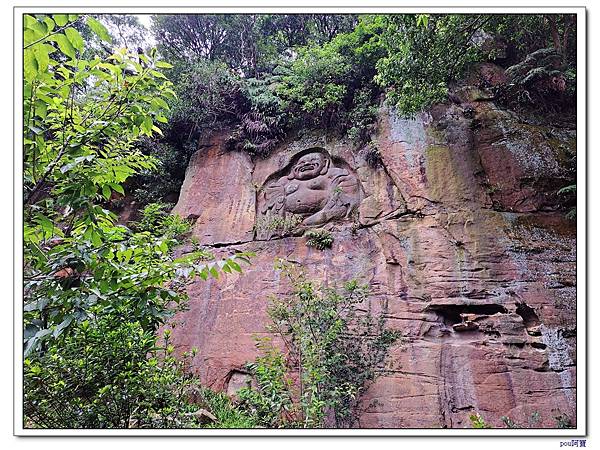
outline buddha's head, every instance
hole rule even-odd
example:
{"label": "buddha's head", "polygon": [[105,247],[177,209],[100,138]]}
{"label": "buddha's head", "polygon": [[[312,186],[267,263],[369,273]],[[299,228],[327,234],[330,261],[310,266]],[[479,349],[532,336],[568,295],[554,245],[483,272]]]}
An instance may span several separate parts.
{"label": "buddha's head", "polygon": [[288,177],[290,179],[306,180],[314,178],[320,175],[324,175],[328,170],[330,162],[329,158],[320,152],[314,152],[303,155],[295,164]]}

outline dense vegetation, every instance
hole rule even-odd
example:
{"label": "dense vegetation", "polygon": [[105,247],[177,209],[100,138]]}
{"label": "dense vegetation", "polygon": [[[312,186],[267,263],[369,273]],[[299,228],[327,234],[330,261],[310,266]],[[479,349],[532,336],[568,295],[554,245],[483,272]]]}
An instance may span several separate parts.
{"label": "dense vegetation", "polygon": [[187,385],[186,377],[176,361],[169,356],[172,350],[157,343],[156,330],[185,300],[185,282],[194,277],[218,276],[219,271],[241,271],[238,260],[247,261],[247,255],[237,254],[224,261],[206,262],[211,256],[201,249],[175,261],[171,249],[190,226],[184,220],[161,213],[161,208],[147,207],[139,224],[120,225],[111,209],[112,199],[124,193],[124,185],[133,174],[155,168],[157,160],[135,147],[140,137],[162,132],[157,124],[164,123],[168,106],[165,99],[175,99],[171,84],[159,70],[171,66],[156,58],[155,51],[147,55],[120,49],[112,53],[88,48],[78,28],[84,27],[106,43],[112,40],[106,29],[96,18],[60,15],[35,17],[24,15],[24,293],[25,419],[28,426],[62,427],[185,426],[182,389]]}
{"label": "dense vegetation", "polygon": [[176,100],[171,101],[170,120],[158,145],[154,142],[144,146],[145,152],[156,156],[162,163],[160,171],[153,176],[138,178],[138,197],[144,201],[157,200],[164,191],[177,192],[188,160],[200,141],[217,128],[230,129],[230,147],[258,157],[267,155],[286,136],[301,128],[323,128],[344,134],[365,150],[376,166],[378,150],[369,144],[376,125],[377,111],[383,102],[404,115],[413,115],[435,103],[448,101],[449,87],[478,62],[492,61],[508,69],[509,80],[497,89],[497,100],[508,107],[535,112],[571,114],[575,107],[576,49],[574,16],[554,15],[444,15],[420,14],[376,15],[250,15],[179,15],[154,17],[152,31],[160,52],[175,66],[167,72],[175,82]]}
{"label": "dense vegetation", "polygon": [[[172,252],[189,231],[190,223],[167,212],[169,194],[177,194],[190,156],[210,133],[222,128],[230,131],[228,145],[232,151],[246,151],[256,158],[266,156],[286,137],[302,128],[320,128],[344,134],[360,148],[367,148],[372,166],[378,165],[377,150],[370,143],[382,103],[404,115],[414,115],[435,103],[449,101],[449,90],[476,62],[493,61],[507,69],[508,81],[497,89],[497,101],[515,110],[569,113],[575,107],[576,50],[574,17],[553,15],[359,15],[154,15],[151,31],[144,28],[132,15],[55,15],[24,15],[23,154],[25,420],[28,427],[72,427],[323,426],[328,416],[340,427],[353,424],[352,412],[363,389],[381,369],[388,348],[395,339],[374,317],[354,317],[352,306],[367,299],[364,287],[348,283],[346,292],[320,291],[309,280],[294,278],[294,300],[274,302],[270,315],[287,345],[288,358],[268,343],[260,344],[264,354],[250,366],[260,385],[242,392],[240,405],[203,388],[185,372],[185,360],[176,358],[165,334],[159,340],[157,331],[186,301],[185,286],[190,280],[238,271],[251,255],[237,254],[218,262],[201,247],[177,260]],[[117,217],[124,199],[133,195],[141,206],[134,223],[120,224]],[[315,231],[307,235],[307,244],[325,251],[332,244],[331,234]],[[378,338],[370,341],[348,339],[348,331],[361,325]],[[319,335],[309,342],[304,338],[312,323],[319,323]],[[204,407],[218,420],[207,425],[199,412]],[[300,372],[299,390],[289,384],[290,373]],[[575,185],[561,189],[561,195],[574,195]],[[157,42],[157,50],[147,46],[150,36]]]}

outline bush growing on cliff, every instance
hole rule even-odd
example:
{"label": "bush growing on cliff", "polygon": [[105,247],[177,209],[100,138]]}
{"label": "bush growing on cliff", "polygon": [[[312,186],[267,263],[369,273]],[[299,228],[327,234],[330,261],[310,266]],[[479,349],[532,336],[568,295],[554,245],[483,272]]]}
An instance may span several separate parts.
{"label": "bush growing on cliff", "polygon": [[329,42],[322,45],[310,45],[299,49],[299,56],[290,64],[283,64],[278,68],[283,74],[277,90],[278,94],[289,102],[292,114],[303,118],[302,123],[317,127],[331,128],[337,127],[358,141],[365,140],[368,128],[372,126],[375,116],[373,106],[377,107],[380,91],[373,81],[377,60],[383,56],[384,50],[380,43],[382,16],[361,16],[355,28],[351,32],[338,34]]}
{"label": "bush growing on cliff", "polygon": [[268,340],[261,340],[258,344],[262,354],[255,362],[249,365],[257,380],[258,388],[245,387],[240,393],[243,404],[266,427],[299,427],[306,428],[333,427],[350,427],[355,423],[358,403],[362,394],[376,377],[385,370],[386,357],[390,348],[400,337],[398,332],[385,327],[385,307],[375,316],[368,305],[366,314],[362,314],[357,311],[359,305],[369,304],[367,287],[352,281],[345,283],[343,289],[319,288],[300,271],[284,262],[279,267],[292,285],[293,291],[289,297],[271,299],[271,305],[268,311],[273,324],[270,328],[285,344],[284,354]]}
{"label": "bush growing on cliff", "polygon": [[327,248],[331,248],[334,240],[330,232],[326,230],[308,230],[304,235],[307,239],[306,246],[314,247],[320,250],[323,250]]}
{"label": "bush growing on cliff", "polygon": [[377,82],[386,89],[386,98],[404,114],[414,114],[435,103],[446,100],[448,82],[457,79],[464,71],[467,66],[478,59],[478,48],[470,42],[474,34],[488,19],[483,15],[456,15],[452,14],[428,15],[401,14],[386,16],[384,31],[381,36],[382,44],[387,54],[377,62]]}

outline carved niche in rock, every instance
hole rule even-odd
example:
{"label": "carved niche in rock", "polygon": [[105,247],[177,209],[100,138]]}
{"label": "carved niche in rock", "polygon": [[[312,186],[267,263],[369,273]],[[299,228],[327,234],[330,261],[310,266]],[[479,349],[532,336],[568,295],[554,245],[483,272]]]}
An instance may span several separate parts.
{"label": "carved niche in rock", "polygon": [[294,156],[288,165],[268,178],[259,192],[257,222],[256,226],[258,238],[269,238],[275,235],[283,235],[295,230],[321,225],[331,221],[348,219],[360,202],[361,190],[359,181],[346,162],[339,158],[331,157],[328,152],[321,148],[312,148],[303,151]]}

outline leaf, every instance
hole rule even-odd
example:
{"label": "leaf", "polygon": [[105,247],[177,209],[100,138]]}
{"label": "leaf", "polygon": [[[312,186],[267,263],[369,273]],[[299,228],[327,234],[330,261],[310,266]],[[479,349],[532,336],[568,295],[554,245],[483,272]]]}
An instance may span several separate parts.
{"label": "leaf", "polygon": [[25,14],[23,17],[23,23],[25,28],[32,28],[37,20],[33,16]]}
{"label": "leaf", "polygon": [[229,260],[228,265],[238,272],[241,273],[242,273],[242,270],[240,266],[235,261],[231,260]]}
{"label": "leaf", "polygon": [[576,184],[572,184],[574,185],[569,185],[562,188],[558,190],[557,194],[562,194],[572,192],[576,192]]}
{"label": "leaf", "polygon": [[43,35],[42,35],[38,32],[34,30],[30,29],[26,29],[23,34],[23,43],[24,47],[26,47],[43,38],[45,36]]}
{"label": "leaf", "polygon": [[168,69],[173,68],[173,65],[164,61],[157,61],[155,64],[155,66],[159,68],[163,68]]}
{"label": "leaf", "polygon": [[168,110],[169,106],[166,101],[159,97],[153,98],[151,103],[153,108],[157,110],[162,109],[160,108]]}
{"label": "leaf", "polygon": [[110,35],[104,25],[97,20],[90,16],[88,16],[87,20],[87,24],[90,28],[101,40],[111,43],[112,39]]}
{"label": "leaf", "polygon": [[70,27],[64,30],[66,36],[74,48],[80,51],[80,52],[83,51],[84,47],[84,41],[82,37],[78,31],[74,28]]}
{"label": "leaf", "polygon": [[109,185],[103,185],[102,188],[102,195],[106,198],[104,199],[109,200],[112,192]]}
{"label": "leaf", "polygon": [[53,18],[56,24],[60,27],[61,27],[67,24],[69,20],[68,21],[68,16],[64,14],[57,14],[53,16]]}
{"label": "leaf", "polygon": [[45,102],[38,99],[38,100],[35,101],[35,114],[39,117],[43,119],[46,118],[47,112],[47,105]]}
{"label": "leaf", "polygon": [[49,57],[47,48],[43,45],[37,45],[33,47],[33,51],[38,67],[38,72],[44,72],[48,69],[49,61]]}
{"label": "leaf", "polygon": [[162,79],[167,79],[167,77],[165,75],[158,71],[154,70],[150,70],[150,72],[154,77]]}
{"label": "leaf", "polygon": [[153,124],[152,119],[150,116],[145,116],[141,125],[142,130],[148,135],[151,135],[152,129]]}
{"label": "leaf", "polygon": [[75,59],[76,51],[71,42],[64,34],[59,33],[50,37],[49,39],[57,43],[61,52],[72,59]]}
{"label": "leaf", "polygon": [[65,173],[85,161],[90,161],[94,159],[96,157],[93,155],[86,155],[88,156],[83,156],[75,158],[71,163],[66,164],[60,168],[61,173]]}
{"label": "leaf", "polygon": [[158,127],[154,125],[152,126],[152,130],[156,132],[162,136],[164,136],[162,130]]}
{"label": "leaf", "polygon": [[91,238],[92,242],[92,244],[96,247],[100,247],[98,246],[102,245],[102,238],[100,234],[96,230],[92,230]]}
{"label": "leaf", "polygon": [[123,188],[121,185],[114,183],[109,183],[109,186],[115,191],[123,195],[125,195],[125,193]]}
{"label": "leaf", "polygon": [[43,215],[38,213],[36,216],[36,222],[47,235],[52,235],[54,230],[54,225],[53,223],[50,219]]}
{"label": "leaf", "polygon": [[55,23],[50,17],[46,16],[43,21],[44,21],[45,24],[48,32],[52,32],[55,26]]}
{"label": "leaf", "polygon": [[25,80],[30,82],[37,77],[38,73],[38,63],[33,50],[29,49],[24,51],[24,55],[23,59]]}
{"label": "leaf", "polygon": [[[48,32],[47,27],[45,23],[41,22],[34,18],[33,21],[29,20],[26,20],[25,26],[29,29],[33,30],[37,33],[42,37],[46,35]],[[25,16],[28,17],[32,17],[30,16]]]}
{"label": "leaf", "polygon": [[52,334],[55,338],[59,336],[65,328],[69,326],[73,320],[74,316],[70,314],[66,316],[66,317],[54,330]]}

